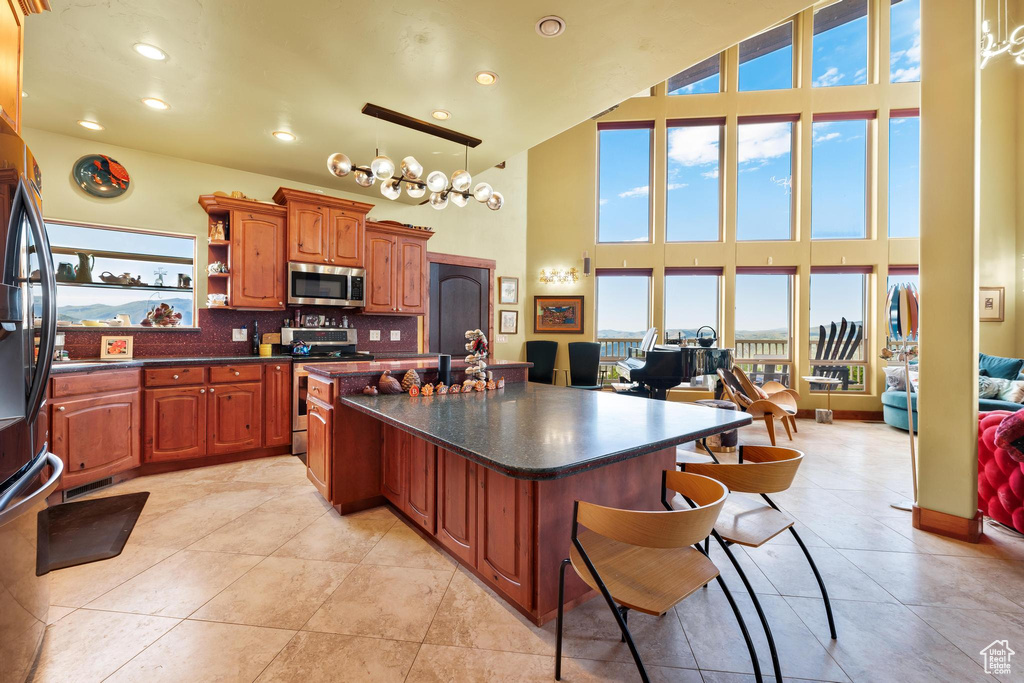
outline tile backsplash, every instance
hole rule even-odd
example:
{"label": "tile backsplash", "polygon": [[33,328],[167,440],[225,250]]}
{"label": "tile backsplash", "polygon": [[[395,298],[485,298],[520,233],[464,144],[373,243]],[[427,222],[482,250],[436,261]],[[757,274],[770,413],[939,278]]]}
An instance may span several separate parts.
{"label": "tile backsplash", "polygon": [[[108,327],[100,328],[59,327],[57,332],[65,334],[65,348],[72,359],[94,358],[99,356],[102,336],[131,335],[134,340],[134,356],[138,358],[165,356],[210,356],[245,355],[251,352],[251,340],[244,342],[231,342],[232,329],[251,325],[253,319],[257,321],[260,334],[271,332],[279,332],[286,318],[290,319],[293,308],[286,311],[256,311],[212,310],[200,308],[198,312],[199,328],[156,331]],[[348,315],[349,326],[358,331],[358,349],[374,353],[417,351],[417,317],[367,315],[330,307],[302,307],[303,314],[317,314],[340,319],[342,315]],[[370,330],[380,330],[380,341],[370,341]],[[391,341],[391,331],[400,331],[400,341]]]}

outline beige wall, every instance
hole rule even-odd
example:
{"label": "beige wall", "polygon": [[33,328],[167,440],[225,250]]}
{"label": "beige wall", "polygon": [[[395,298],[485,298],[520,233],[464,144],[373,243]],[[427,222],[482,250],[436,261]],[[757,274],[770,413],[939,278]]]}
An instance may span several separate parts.
{"label": "beige wall", "polygon": [[[197,273],[205,273],[207,254],[205,243],[207,219],[197,200],[200,194],[238,190],[255,199],[268,200],[281,185],[377,204],[370,217],[377,220],[391,220],[434,227],[435,234],[428,243],[428,250],[493,259],[497,262],[497,275],[524,276],[525,266],[527,153],[509,159],[505,170],[491,169],[477,177],[492,183],[505,197],[504,209],[495,213],[476,203],[463,208],[452,206],[442,211],[339,191],[353,182],[349,179],[333,181],[324,168],[324,181],[332,184],[319,187],[283,179],[81,139],[28,128],[22,132],[44,173],[44,213],[47,218],[199,235]],[[74,184],[70,172],[75,160],[88,153],[107,153],[125,166],[133,179],[129,191],[121,197],[105,201],[85,194]],[[492,347],[497,358],[518,359],[521,353],[522,333]],[[198,302],[206,302],[206,277],[198,277]]]}
{"label": "beige wall", "polygon": [[[597,173],[597,122],[588,120],[530,150],[527,262],[529,294],[582,293],[586,297],[585,334],[547,336],[561,342],[559,367],[566,367],[564,342],[594,338],[595,307],[594,278],[584,278],[574,286],[538,284],[538,270],[554,266],[582,268],[582,252],[588,249],[596,267],[652,267],[651,323],[663,331],[663,273],[666,266],[721,266],[724,270],[719,333],[725,346],[733,346],[734,277],[737,266],[794,266],[798,270],[793,308],[795,386],[802,394],[801,408],[825,407],[825,394],[813,394],[799,376],[810,374],[807,326],[809,273],[812,266],[861,265],[874,268],[868,295],[866,357],[872,364],[865,393],[833,396],[832,407],[841,410],[880,411],[884,377],[877,359],[886,336],[879,321],[885,297],[888,266],[918,263],[918,239],[887,240],[888,126],[889,110],[919,107],[920,83],[889,84],[887,68],[889,49],[887,2],[873,1],[878,54],[884,56],[876,83],[855,87],[811,88],[811,10],[796,16],[796,74],[799,87],[786,91],[737,92],[738,48],[725,51],[724,74],[727,92],[710,95],[667,97],[664,82],[655,87],[654,96],[629,99],[600,121],[654,120],[652,199],[653,243],[596,244]],[[813,113],[876,110],[878,121],[869,123],[870,148],[868,171],[877,191],[869,191],[868,240],[811,241],[810,234],[811,126]],[[794,169],[796,239],[788,242],[737,242],[735,201],[738,115],[800,114]],[[665,244],[666,118],[726,117],[722,173],[724,200],[723,242]],[[545,338],[531,333],[526,338]]]}

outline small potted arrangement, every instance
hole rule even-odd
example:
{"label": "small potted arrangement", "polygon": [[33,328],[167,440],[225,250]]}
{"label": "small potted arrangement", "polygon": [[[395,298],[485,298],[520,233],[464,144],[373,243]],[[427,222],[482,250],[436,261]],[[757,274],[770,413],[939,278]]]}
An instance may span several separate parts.
{"label": "small potted arrangement", "polygon": [[173,306],[166,303],[160,303],[147,312],[145,319],[140,324],[145,327],[172,327],[180,324],[182,317],[181,313],[176,311]]}

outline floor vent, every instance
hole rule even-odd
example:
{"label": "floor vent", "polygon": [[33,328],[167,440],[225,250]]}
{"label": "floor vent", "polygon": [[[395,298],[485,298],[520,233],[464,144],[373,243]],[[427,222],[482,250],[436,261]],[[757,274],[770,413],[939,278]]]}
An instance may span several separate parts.
{"label": "floor vent", "polygon": [[63,496],[63,501],[66,502],[80,496],[95,490],[111,485],[113,481],[112,477],[108,477],[74,488],[64,491]]}

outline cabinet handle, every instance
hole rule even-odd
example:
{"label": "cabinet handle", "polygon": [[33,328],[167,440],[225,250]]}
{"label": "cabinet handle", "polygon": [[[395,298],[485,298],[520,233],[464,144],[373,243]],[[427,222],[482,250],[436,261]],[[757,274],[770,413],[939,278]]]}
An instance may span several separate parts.
{"label": "cabinet handle", "polygon": [[206,390],[204,389],[200,389],[200,394],[205,394]]}
{"label": "cabinet handle", "polygon": [[323,262],[328,262],[328,259],[326,258],[322,259],[325,261]]}
{"label": "cabinet handle", "polygon": [[179,379],[179,375],[178,374],[174,374],[172,378],[172,379],[176,380]]}
{"label": "cabinet handle", "polygon": [[58,409],[58,411],[63,412],[67,409],[66,408],[65,406],[59,406]]}
{"label": "cabinet handle", "polygon": [[239,376],[240,374],[240,372],[239,371],[235,371],[234,374],[235,376]]}
{"label": "cabinet handle", "polygon": [[279,301],[279,306],[284,306],[284,302]]}
{"label": "cabinet handle", "polygon": [[281,370],[281,366],[279,365],[278,365],[274,368],[277,370]]}
{"label": "cabinet handle", "polygon": [[398,311],[402,311],[402,308],[400,307],[398,307]]}
{"label": "cabinet handle", "polygon": [[210,388],[209,390],[211,394],[215,392],[215,389],[214,388]]}
{"label": "cabinet handle", "polygon": [[331,261],[329,262],[334,263],[335,261],[335,259],[333,258],[329,260]]}

